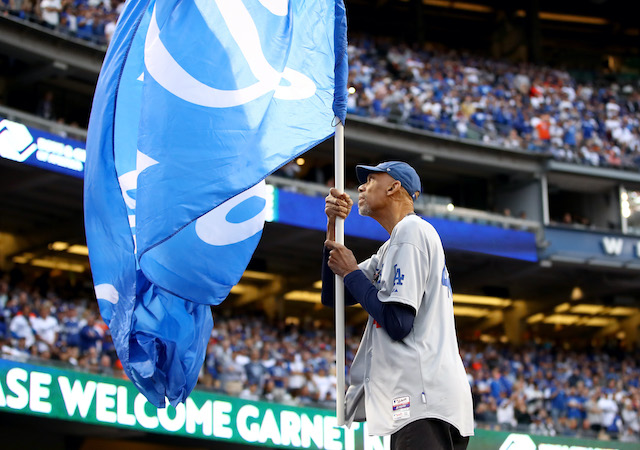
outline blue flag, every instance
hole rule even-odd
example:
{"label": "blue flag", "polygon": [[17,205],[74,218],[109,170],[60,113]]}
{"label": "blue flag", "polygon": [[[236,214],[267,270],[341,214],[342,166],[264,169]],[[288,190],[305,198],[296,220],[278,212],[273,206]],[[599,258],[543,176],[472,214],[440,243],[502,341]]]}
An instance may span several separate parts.
{"label": "blue flag", "polygon": [[99,77],[90,118],[85,175],[85,225],[92,272],[101,315],[107,323],[126,374],[153,405],[164,408],[167,397],[172,405],[184,401],[196,384],[213,324],[210,307],[223,301],[244,272],[262,234],[266,205],[264,177],[332,135],[334,116],[344,123],[346,112],[346,21],[343,0],[128,0],[121,15]]}

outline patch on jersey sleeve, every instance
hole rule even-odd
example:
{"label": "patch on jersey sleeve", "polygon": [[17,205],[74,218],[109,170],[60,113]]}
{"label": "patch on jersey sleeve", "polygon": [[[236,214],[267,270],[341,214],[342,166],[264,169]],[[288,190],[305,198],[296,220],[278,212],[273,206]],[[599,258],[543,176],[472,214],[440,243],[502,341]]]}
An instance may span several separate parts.
{"label": "patch on jersey sleeve", "polygon": [[448,289],[449,297],[450,298],[452,298],[452,289],[450,277],[447,269],[446,266],[443,268],[442,277],[442,285]]}
{"label": "patch on jersey sleeve", "polygon": [[408,418],[410,417],[410,396],[402,396],[404,397],[399,397],[392,400],[393,417],[393,421]]}

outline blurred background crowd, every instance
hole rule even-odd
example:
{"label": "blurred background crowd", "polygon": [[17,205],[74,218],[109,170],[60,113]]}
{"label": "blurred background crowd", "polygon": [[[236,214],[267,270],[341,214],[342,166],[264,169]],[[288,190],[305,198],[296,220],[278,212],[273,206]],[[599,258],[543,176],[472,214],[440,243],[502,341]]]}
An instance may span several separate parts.
{"label": "blurred background crowd", "polygon": [[[461,353],[472,388],[477,426],[482,428],[525,431],[540,435],[588,437],[633,442],[640,441],[640,350],[624,348],[614,339],[594,346],[582,347],[531,337],[528,344],[515,348],[499,342],[469,341],[461,342]],[[214,314],[215,325],[209,342],[206,359],[200,374],[199,388],[252,400],[264,400],[287,404],[334,408],[336,395],[335,360],[335,341],[331,324],[320,324],[312,319],[297,323],[270,322],[264,314],[235,315],[222,304]],[[65,284],[53,288],[49,272],[34,278],[15,272],[0,280],[0,341],[2,357],[35,363],[58,364],[90,373],[121,377],[125,376],[114,349],[110,334],[85,286]],[[358,349],[361,330],[347,328],[347,368]]]}
{"label": "blurred background crowd", "polygon": [[349,113],[457,137],[479,140],[487,144],[547,154],[558,160],[596,166],[620,167],[637,170],[640,163],[640,98],[637,81],[612,80],[596,73],[582,74],[582,80],[564,70],[525,64],[517,64],[464,54],[430,45],[417,49],[382,38],[352,38],[349,46],[350,82]]}
{"label": "blurred background crowd", "polygon": [[[351,36],[349,46],[349,113],[376,120],[498,146],[544,154],[561,161],[590,165],[637,170],[640,166],[640,93],[637,79],[619,78],[599,72],[570,72],[566,70],[523,63],[519,64],[466,54],[430,44],[420,47],[403,44],[388,38],[364,36]],[[125,2],[118,0],[0,0],[0,7],[5,13],[99,45],[108,45]],[[54,120],[66,120],[60,117],[45,117]]]}
{"label": "blurred background crowd", "polygon": [[113,34],[118,17],[124,5],[124,0],[0,0],[0,7],[5,13],[32,23],[46,27],[69,36],[92,42],[99,45],[107,45]]}

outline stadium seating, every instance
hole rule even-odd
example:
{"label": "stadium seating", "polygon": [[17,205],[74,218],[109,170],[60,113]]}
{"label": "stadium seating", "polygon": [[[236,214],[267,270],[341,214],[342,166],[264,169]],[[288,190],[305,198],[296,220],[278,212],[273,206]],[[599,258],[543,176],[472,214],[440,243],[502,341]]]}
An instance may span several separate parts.
{"label": "stadium seating", "polygon": [[[640,350],[621,350],[619,341],[606,341],[597,349],[567,348],[550,341],[533,341],[516,349],[497,343],[478,342],[461,342],[461,353],[473,391],[477,427],[500,430],[515,430],[537,434],[634,441],[640,440]],[[271,324],[261,315],[217,317],[198,388],[256,400],[264,400],[293,405],[335,408],[335,352],[332,329],[320,327],[315,324]],[[17,287],[10,287],[6,276],[0,283],[0,323],[1,357],[23,361],[37,361],[97,374],[124,377],[107,328],[97,314],[95,303],[80,291],[66,292],[76,300],[64,300],[46,285],[21,284]],[[31,346],[26,345],[21,326],[25,314],[29,314],[29,321],[38,335],[38,322],[46,308],[57,320],[57,338],[53,344],[45,344],[41,338],[30,339]],[[360,329],[347,329],[347,368],[359,345]],[[39,293],[49,291],[45,299]]]}

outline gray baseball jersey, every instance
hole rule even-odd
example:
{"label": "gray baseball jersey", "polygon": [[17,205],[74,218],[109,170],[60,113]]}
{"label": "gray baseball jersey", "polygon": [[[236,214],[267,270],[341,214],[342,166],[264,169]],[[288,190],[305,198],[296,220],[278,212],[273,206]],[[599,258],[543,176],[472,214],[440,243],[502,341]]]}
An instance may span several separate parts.
{"label": "gray baseball jersey", "polygon": [[350,371],[350,384],[345,401],[347,426],[354,421],[367,421],[370,434],[380,436],[392,434],[410,422],[424,418],[437,418],[454,425],[464,437],[473,435],[473,413],[470,387],[459,352],[454,319],[451,285],[440,238],[432,226],[417,215],[409,215],[397,224],[390,237],[372,257],[360,264],[360,268],[378,289],[378,299],[383,302],[399,302],[413,307],[416,311],[413,329],[402,341],[393,341],[384,330],[370,317]]}

